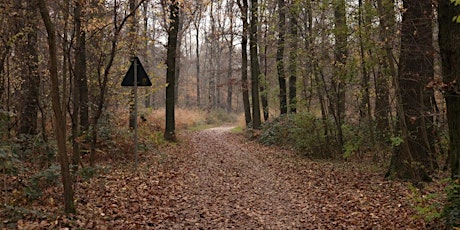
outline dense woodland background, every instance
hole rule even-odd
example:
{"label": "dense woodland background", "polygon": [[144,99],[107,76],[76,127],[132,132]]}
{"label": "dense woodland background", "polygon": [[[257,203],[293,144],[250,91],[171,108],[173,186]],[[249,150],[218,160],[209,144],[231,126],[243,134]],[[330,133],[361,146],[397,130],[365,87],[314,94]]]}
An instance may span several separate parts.
{"label": "dense woodland background", "polygon": [[[147,127],[145,145],[155,149],[163,140],[177,141],[176,128],[238,121],[250,138],[254,138],[265,144],[277,145],[296,150],[308,157],[317,158],[364,161],[388,169],[385,178],[408,180],[415,183],[431,181],[441,172],[450,171],[452,191],[456,191],[460,157],[460,99],[457,81],[460,76],[460,33],[458,1],[442,0],[347,0],[232,0],[212,1],[126,0],[83,0],[65,1],[43,0],[5,0],[0,3],[0,136],[0,168],[4,178],[3,193],[7,194],[24,189],[24,199],[32,200],[36,196],[33,179],[46,176],[49,171],[58,169],[62,178],[65,212],[75,213],[73,188],[79,173],[88,172],[104,162],[110,152],[128,152],[134,124],[134,87],[121,87],[121,82],[134,56],[139,57],[151,79],[154,87],[138,87],[139,125]],[[28,171],[23,187],[8,186],[5,179]],[[459,193],[450,192],[447,199],[455,204]],[[445,213],[457,213],[454,205],[447,205]],[[203,118],[194,120],[192,114]]]}

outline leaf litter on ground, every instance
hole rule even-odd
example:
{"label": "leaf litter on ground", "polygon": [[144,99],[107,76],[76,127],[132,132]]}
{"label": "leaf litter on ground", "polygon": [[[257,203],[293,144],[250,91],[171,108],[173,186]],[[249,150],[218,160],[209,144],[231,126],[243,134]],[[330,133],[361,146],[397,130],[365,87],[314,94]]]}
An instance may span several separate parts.
{"label": "leaf litter on ground", "polygon": [[[17,222],[15,228],[22,229],[58,228],[109,229],[220,229],[224,228],[247,229],[423,229],[431,227],[424,219],[418,217],[414,207],[415,203],[410,198],[413,193],[407,183],[384,180],[381,172],[374,171],[355,163],[331,162],[308,159],[288,150],[264,146],[246,139],[240,134],[231,133],[229,126],[198,131],[182,133],[178,144],[169,145],[153,152],[141,154],[141,163],[136,171],[131,163],[113,166],[110,172],[98,175],[90,180],[79,183],[76,187],[77,214],[70,216],[48,214],[47,217],[23,219]],[[51,206],[42,205],[39,209],[49,213],[55,213],[60,201],[58,196]],[[442,192],[442,183],[434,183],[434,192]]]}

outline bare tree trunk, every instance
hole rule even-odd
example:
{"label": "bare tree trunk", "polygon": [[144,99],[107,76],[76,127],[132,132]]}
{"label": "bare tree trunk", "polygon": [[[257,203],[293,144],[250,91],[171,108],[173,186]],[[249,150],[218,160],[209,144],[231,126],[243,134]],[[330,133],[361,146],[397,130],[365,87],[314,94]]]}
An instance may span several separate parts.
{"label": "bare tree trunk", "polygon": [[298,31],[297,27],[298,27],[297,17],[299,16],[298,11],[299,11],[298,7],[299,7],[295,0],[291,5],[290,14],[291,12],[290,25],[290,35],[291,37],[290,42],[289,69],[290,74],[289,79],[289,103],[288,107],[290,113],[296,113],[297,109],[297,100],[296,98],[297,94],[297,90],[296,83],[297,85],[298,63]]}
{"label": "bare tree trunk", "polygon": [[392,50],[392,39],[390,35],[394,30],[394,15],[395,13],[393,9],[394,0],[377,0],[377,8],[379,16],[380,28],[380,41],[385,51],[385,55],[382,60],[381,69],[375,79],[376,98],[375,107],[375,115],[377,130],[379,130],[378,137],[385,139],[389,139],[390,125],[390,118],[389,120],[390,112],[389,89],[389,79],[395,79],[397,74],[395,67],[394,58]]}
{"label": "bare tree trunk", "polygon": [[[178,101],[179,97],[179,88],[180,80],[181,66],[180,64],[181,62],[182,50],[181,51],[183,35],[182,31],[183,29],[184,20],[181,16],[179,19],[178,37],[177,40],[177,45],[175,59],[175,87],[175,105],[180,106]],[[179,14],[181,14],[181,10],[179,8]]]}
{"label": "bare tree trunk", "polygon": [[54,113],[55,131],[58,149],[58,154],[61,170],[61,176],[64,189],[63,195],[64,199],[64,209],[66,213],[75,213],[76,211],[74,203],[73,180],[69,170],[69,161],[66,152],[66,126],[65,115],[61,107],[57,66],[58,61],[57,56],[57,50],[55,26],[52,22],[46,5],[45,0],[38,0],[38,5],[48,36],[49,59],[50,57],[49,68],[51,83],[51,89],[52,105]]}
{"label": "bare tree trunk", "polygon": [[403,144],[395,149],[387,175],[403,179],[418,181],[423,181],[430,180],[428,173],[436,167],[435,162],[434,148],[433,123],[432,118],[433,110],[430,104],[433,93],[432,89],[427,89],[426,84],[434,78],[432,37],[433,33],[432,22],[432,8],[430,0],[404,0],[404,6],[407,10],[403,13],[401,35],[401,52],[399,66],[399,75],[397,81],[399,88],[399,92],[398,109],[400,129],[402,133]]}
{"label": "bare tree trunk", "polygon": [[36,20],[38,17],[36,9],[36,4],[35,0],[31,0],[27,2],[27,11],[25,12],[23,21],[26,28],[28,28],[25,32],[25,41],[23,45],[21,45],[21,49],[23,49],[24,55],[23,59],[26,66],[25,78],[23,78],[22,89],[23,104],[21,107],[18,134],[26,134],[33,135],[37,134],[37,120],[39,97],[40,77],[38,67],[37,33],[38,28]]}
{"label": "bare tree trunk", "polygon": [[196,94],[197,100],[196,98],[197,107],[200,108],[201,106],[200,82],[201,77],[200,74],[200,54],[199,35],[199,22],[195,22],[195,26],[196,34],[195,38],[196,42],[196,84]]}
{"label": "bare tree trunk", "polygon": [[278,76],[278,80],[280,93],[279,98],[280,96],[280,115],[287,114],[287,92],[286,79],[284,67],[284,61],[285,39],[285,30],[286,18],[285,13],[286,9],[285,0],[278,0],[279,21],[278,24],[278,39],[277,43],[278,47],[277,46],[276,63]]}
{"label": "bare tree trunk", "polygon": [[234,40],[233,27],[233,3],[232,5],[228,6],[229,11],[230,29],[229,27],[230,33],[230,38],[228,42],[228,46],[229,58],[228,63],[227,82],[227,107],[226,109],[228,113],[232,113],[232,107],[233,87],[234,82],[233,75],[233,44]]}
{"label": "bare tree trunk", "polygon": [[366,60],[366,50],[365,43],[363,35],[363,30],[364,32],[366,27],[365,22],[365,13],[364,9],[363,0],[358,0],[359,7],[358,5],[359,16],[358,23],[359,27],[358,32],[359,42],[361,69],[361,88],[362,96],[359,110],[360,112],[360,120],[365,120],[366,126],[369,132],[369,137],[372,144],[374,141],[374,133],[372,125],[373,125],[371,110],[372,111],[370,100],[370,78]]}
{"label": "bare tree trunk", "polygon": [[[129,31],[129,36],[131,41],[129,44],[129,51],[131,56],[133,57],[137,55],[137,50],[136,46],[137,42],[137,28],[138,30],[137,19],[136,14],[134,13],[131,18],[131,21]],[[129,105],[129,126],[130,130],[135,128],[135,123],[137,118],[135,116],[135,90],[132,86],[131,91]],[[136,12],[133,10],[136,8],[136,4],[137,0],[129,0],[129,7],[131,12]]]}
{"label": "bare tree trunk", "polygon": [[167,68],[166,85],[166,123],[164,136],[166,140],[171,141],[176,141],[175,128],[175,103],[174,99],[175,95],[175,58],[177,47],[179,24],[179,5],[178,1],[173,1],[169,6],[169,16],[170,22],[168,30],[167,58],[166,61]]}
{"label": "bare tree trunk", "polygon": [[439,12],[438,22],[439,26],[439,40],[442,62],[442,72],[444,85],[446,85],[444,94],[447,108],[447,115],[449,130],[449,143],[448,152],[452,179],[458,179],[460,174],[460,100],[460,91],[458,83],[460,80],[460,69],[458,68],[460,59],[460,25],[451,19],[459,15],[460,15],[460,6],[456,5],[449,0],[441,0],[439,3],[438,13]]}
{"label": "bare tree trunk", "polygon": [[260,69],[258,57],[258,27],[257,29],[258,23],[258,0],[251,0],[251,9],[250,32],[250,46],[251,68],[251,81],[252,79],[251,86],[252,97],[253,117],[253,129],[259,129],[261,124],[260,109],[260,104],[259,83]]}
{"label": "bare tree trunk", "polygon": [[248,21],[248,0],[242,0],[243,3],[241,4],[240,0],[236,1],[242,13],[241,18],[243,22],[242,47],[242,74],[241,76],[243,96],[243,105],[245,117],[246,126],[248,126],[252,123],[252,119],[249,99],[249,95],[248,74],[248,61],[247,48],[248,36],[247,38],[249,26]]}
{"label": "bare tree trunk", "polygon": [[81,134],[89,129],[88,114],[88,95],[87,76],[86,71],[87,67],[86,60],[86,35],[82,23],[83,13],[82,11],[83,7],[82,2],[78,1],[75,3],[74,14],[74,19],[76,39],[75,50],[74,75],[72,95],[72,104],[73,110],[71,115],[72,117],[72,135],[73,145],[72,164],[74,172],[77,171],[80,160],[80,149],[78,139]]}
{"label": "bare tree trunk", "polygon": [[[150,36],[148,31],[149,27],[148,7],[148,2],[144,2],[143,5],[143,11],[142,9],[143,17],[143,32],[145,41],[144,42],[143,54],[145,63],[146,63],[145,66],[149,66],[149,60],[147,54],[149,39],[146,39]],[[144,104],[145,108],[147,108],[151,107],[151,90],[148,88],[145,89]]]}
{"label": "bare tree trunk", "polygon": [[337,132],[337,141],[341,150],[339,151],[343,151],[344,142],[343,137],[343,132],[342,125],[344,124],[345,116],[345,82],[347,57],[348,53],[347,44],[347,36],[348,36],[346,20],[346,9],[345,0],[334,0],[334,7],[335,27],[334,31],[335,39],[335,47],[334,54],[335,58],[334,63],[334,74],[332,83],[335,95],[334,106],[333,105],[334,112],[333,110]]}

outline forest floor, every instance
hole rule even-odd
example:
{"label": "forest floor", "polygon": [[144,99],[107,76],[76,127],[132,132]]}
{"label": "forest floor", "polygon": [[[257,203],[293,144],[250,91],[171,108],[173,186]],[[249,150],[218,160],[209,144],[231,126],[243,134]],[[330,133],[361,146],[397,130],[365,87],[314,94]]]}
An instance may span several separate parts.
{"label": "forest floor", "polygon": [[415,206],[425,202],[423,192],[402,182],[384,180],[381,170],[355,163],[321,161],[308,159],[290,151],[277,148],[264,146],[248,140],[241,134],[231,132],[230,126],[196,131],[188,131],[179,136],[180,142],[150,153],[141,155],[141,163],[136,171],[131,163],[116,167],[91,179],[80,181],[76,189],[77,208],[78,214],[68,217],[56,214],[62,209],[59,196],[49,197],[41,203],[43,213],[48,213],[46,217],[41,218],[22,219],[14,226],[19,229],[38,228],[128,229],[222,229],[226,228],[243,229],[421,229],[430,228],[415,210]]}

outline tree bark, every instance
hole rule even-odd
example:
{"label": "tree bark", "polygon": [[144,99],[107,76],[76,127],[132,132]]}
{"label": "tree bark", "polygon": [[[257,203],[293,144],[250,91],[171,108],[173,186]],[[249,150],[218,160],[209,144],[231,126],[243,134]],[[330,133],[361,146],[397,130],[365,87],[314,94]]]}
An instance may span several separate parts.
{"label": "tree bark", "polygon": [[258,0],[251,0],[251,9],[250,32],[250,49],[251,71],[251,86],[252,100],[253,116],[253,120],[252,124],[254,129],[260,129],[261,122],[260,109],[260,105],[259,82],[260,70],[258,53],[258,27],[257,29],[258,23]]}
{"label": "tree bark", "polygon": [[232,113],[232,108],[233,88],[234,83],[233,74],[233,44],[234,40],[233,27],[233,14],[232,7],[233,9],[233,4],[229,6],[230,28],[229,27],[230,33],[230,38],[228,41],[228,50],[229,54],[227,77],[227,103],[227,108],[226,109],[228,113]]}
{"label": "tree bark", "polygon": [[195,64],[196,70],[196,103],[198,108],[202,107],[201,106],[201,102],[200,97],[201,99],[200,84],[200,73],[201,75],[200,68],[200,56],[199,33],[199,22],[196,22],[194,23],[196,32],[195,38],[196,44],[196,66]]}
{"label": "tree bark", "polygon": [[279,87],[280,115],[287,114],[287,92],[286,79],[284,67],[284,61],[285,39],[285,28],[286,20],[285,11],[286,9],[285,0],[278,0],[279,21],[278,22],[278,37],[277,46],[276,63],[278,78]]}
{"label": "tree bark", "polygon": [[342,125],[344,124],[345,116],[345,85],[346,67],[348,51],[347,44],[347,36],[348,36],[346,20],[346,6],[344,0],[334,0],[334,7],[335,27],[334,31],[335,39],[335,47],[334,54],[335,58],[334,63],[334,74],[332,82],[333,90],[334,88],[335,97],[333,110],[337,132],[337,140],[340,148],[341,148],[340,152],[343,151],[344,142],[343,138],[343,134]]}
{"label": "tree bark", "polygon": [[432,80],[434,76],[433,61],[434,51],[432,45],[433,41],[432,16],[433,11],[430,0],[405,0],[404,5],[405,11],[402,18],[401,45],[401,51],[399,65],[399,76],[397,80],[400,95],[398,101],[399,127],[402,133],[403,144],[396,148],[392,157],[390,168],[387,175],[409,180],[418,181],[423,181],[430,180],[428,173],[437,167],[434,152],[434,135],[431,100],[433,96],[433,90],[426,87],[427,83]]}
{"label": "tree bark", "polygon": [[290,25],[290,37],[291,35],[289,62],[289,70],[290,74],[289,79],[289,103],[288,107],[290,113],[296,113],[297,109],[297,100],[296,98],[297,94],[297,90],[296,83],[297,85],[298,65],[298,28],[297,30],[298,24],[297,19],[299,15],[298,12],[298,4],[295,0],[291,3],[291,7],[290,14],[291,12]]}
{"label": "tree bark", "polygon": [[69,169],[69,161],[66,152],[66,123],[65,115],[62,110],[60,100],[59,83],[57,67],[58,60],[57,57],[57,47],[55,26],[51,20],[45,1],[46,0],[38,0],[38,5],[47,33],[49,56],[50,59],[49,64],[49,71],[51,82],[51,91],[52,105],[54,114],[55,132],[58,150],[58,154],[61,170],[61,177],[64,189],[63,195],[64,199],[64,209],[66,213],[75,213],[76,211],[74,201],[73,181]]}
{"label": "tree bark", "polygon": [[169,5],[169,16],[170,22],[168,30],[167,57],[166,63],[167,67],[166,85],[166,123],[164,136],[166,140],[171,141],[176,141],[175,128],[175,88],[175,58],[177,46],[179,25],[179,3],[175,0]]}
{"label": "tree bark", "polygon": [[379,37],[380,42],[383,46],[382,48],[385,50],[385,54],[381,62],[380,70],[375,78],[376,99],[375,106],[375,115],[377,130],[380,132],[377,134],[382,140],[389,139],[390,125],[390,109],[389,86],[390,79],[395,79],[397,74],[394,61],[392,42],[393,40],[390,34],[394,33],[394,17],[395,13],[393,8],[394,0],[377,0],[377,7],[380,25],[379,28]]}
{"label": "tree bark", "polygon": [[23,105],[21,106],[20,117],[18,132],[20,134],[34,135],[37,134],[37,119],[39,99],[40,77],[38,68],[37,31],[38,29],[36,20],[38,16],[36,9],[36,0],[26,1],[27,7],[27,11],[25,11],[23,22],[24,22],[24,27],[27,28],[24,43],[21,44],[21,48],[24,54],[23,56],[23,60],[26,66],[26,71],[24,75],[22,87]]}
{"label": "tree bark", "polygon": [[248,33],[249,26],[248,19],[248,0],[242,0],[242,5],[240,0],[236,1],[242,13],[241,18],[243,23],[242,42],[241,44],[242,48],[242,65],[241,74],[243,100],[243,104],[245,119],[246,126],[249,126],[252,122],[252,118],[249,97],[248,71],[248,57],[247,53]]}
{"label": "tree bark", "polygon": [[[131,57],[135,57],[137,54],[137,50],[136,46],[137,40],[137,33],[138,27],[137,22],[137,18],[135,13],[136,5],[137,0],[129,0],[129,8],[131,12],[134,12],[131,18],[131,22],[129,26],[129,37],[131,41],[132,42],[128,43],[128,47]],[[136,122],[135,111],[135,87],[132,87],[131,90],[129,105],[129,128],[134,130]]]}
{"label": "tree bark", "polygon": [[460,15],[460,6],[456,6],[449,0],[440,0],[438,8],[439,40],[442,62],[442,68],[443,82],[445,86],[443,89],[446,102],[449,133],[449,141],[448,152],[452,179],[458,179],[460,174],[460,99],[460,89],[459,85],[460,77],[460,70],[458,67],[460,64],[460,25],[452,20],[456,16]]}

